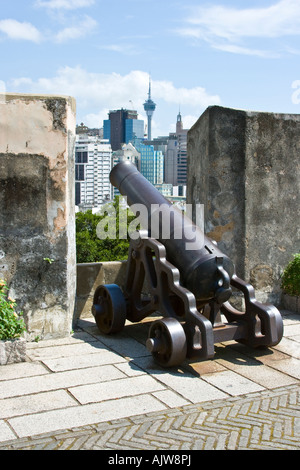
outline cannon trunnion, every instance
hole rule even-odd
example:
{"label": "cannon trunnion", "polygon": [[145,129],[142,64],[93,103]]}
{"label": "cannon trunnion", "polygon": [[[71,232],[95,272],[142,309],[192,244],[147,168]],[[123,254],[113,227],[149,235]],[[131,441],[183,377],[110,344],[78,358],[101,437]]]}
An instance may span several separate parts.
{"label": "cannon trunnion", "polygon": [[[146,209],[139,213],[142,226],[149,228],[140,230],[136,237],[130,241],[125,284],[123,290],[115,284],[100,286],[95,290],[92,311],[99,329],[105,334],[111,334],[122,330],[127,319],[133,322],[138,322],[157,311],[162,318],[155,320],[151,324],[146,345],[156,362],[165,367],[180,365],[186,358],[211,359],[214,355],[214,344],[231,340],[235,340],[253,347],[266,346],[273,346],[279,343],[283,335],[283,323],[279,311],[272,305],[264,305],[256,300],[253,287],[236,276],[231,260],[219,250],[215,242],[205,236],[202,231],[159,193],[154,186],[140,174],[135,166],[128,162],[121,162],[112,169],[110,177],[111,181],[127,199],[128,205],[138,210],[137,203]],[[232,287],[243,293],[245,308],[243,312],[239,311],[232,307],[229,301],[232,293]],[[167,219],[168,223],[167,235],[163,224]],[[143,286],[147,285],[147,297],[143,293]]]}

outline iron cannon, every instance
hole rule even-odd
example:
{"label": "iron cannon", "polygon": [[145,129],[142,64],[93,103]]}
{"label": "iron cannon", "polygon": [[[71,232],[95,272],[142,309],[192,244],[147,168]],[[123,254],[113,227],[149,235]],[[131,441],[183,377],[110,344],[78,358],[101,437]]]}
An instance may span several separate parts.
{"label": "iron cannon", "polygon": [[[254,288],[236,275],[233,263],[218,247],[216,243],[212,240],[180,210],[175,207],[127,160],[116,165],[111,171],[110,181],[127,199],[128,205],[139,214],[139,219],[142,227],[130,241],[125,283],[123,290],[115,284],[97,286],[95,290],[92,309],[97,325],[102,333],[111,334],[122,330],[127,319],[132,322],[138,322],[157,312],[159,318],[153,321],[150,325],[146,346],[158,364],[166,367],[180,365],[186,358],[211,359],[214,355],[214,344],[232,340],[254,347],[264,346],[269,347],[279,343],[283,335],[283,324],[281,315],[275,306],[262,304],[256,300]],[[244,311],[237,310],[229,302],[233,288],[242,293],[244,300]]]}

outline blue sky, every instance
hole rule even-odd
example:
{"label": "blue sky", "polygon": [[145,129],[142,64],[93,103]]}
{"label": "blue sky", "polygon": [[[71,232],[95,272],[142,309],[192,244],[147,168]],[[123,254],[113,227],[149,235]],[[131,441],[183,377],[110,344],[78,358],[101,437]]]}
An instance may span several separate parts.
{"label": "blue sky", "polygon": [[83,122],[92,127],[101,127],[110,109],[135,108],[146,122],[143,104],[147,96],[150,73],[152,83],[152,97],[157,106],[153,119],[152,136],[165,135],[175,130],[176,117],[180,107],[185,129],[191,127],[208,106],[216,104],[237,109],[300,114],[300,0],[184,0],[78,0],[2,0],[0,16],[0,41],[1,59],[0,92],[64,94],[74,96],[77,102],[77,122]]}

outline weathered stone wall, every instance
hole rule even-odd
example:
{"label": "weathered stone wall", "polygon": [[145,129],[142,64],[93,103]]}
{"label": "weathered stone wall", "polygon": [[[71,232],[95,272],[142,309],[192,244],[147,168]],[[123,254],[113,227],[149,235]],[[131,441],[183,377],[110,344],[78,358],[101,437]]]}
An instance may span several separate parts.
{"label": "weathered stone wall", "polygon": [[43,338],[68,335],[72,328],[76,287],[76,253],[75,244],[74,175],[75,111],[75,101],[68,97],[21,95],[5,94],[0,101],[0,278],[4,277],[9,284],[10,294],[17,302],[19,310],[24,312],[29,337],[38,336]]}
{"label": "weathered stone wall", "polygon": [[295,115],[249,112],[213,106],[207,109],[188,133],[188,170],[187,203],[201,203],[205,205],[205,231],[211,238],[215,239],[223,252],[229,255],[235,264],[237,274],[255,287],[258,300],[281,304],[280,278],[283,270],[293,254],[300,251],[299,205],[300,201],[300,115]]}

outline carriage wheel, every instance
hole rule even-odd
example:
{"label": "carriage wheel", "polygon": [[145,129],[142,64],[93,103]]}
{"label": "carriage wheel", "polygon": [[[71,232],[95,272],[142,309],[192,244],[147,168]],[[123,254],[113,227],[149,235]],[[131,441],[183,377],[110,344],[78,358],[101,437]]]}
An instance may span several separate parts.
{"label": "carriage wheel", "polygon": [[126,319],[126,305],[124,297],[120,287],[114,284],[100,285],[95,291],[92,310],[93,316],[95,317],[96,323],[100,331],[105,334],[117,333],[123,329]]}
{"label": "carriage wheel", "polygon": [[146,343],[147,349],[151,352],[154,359],[157,363],[165,367],[178,366],[185,360],[187,352],[187,345],[185,332],[181,324],[174,318],[170,317],[155,321],[151,326],[149,330],[149,336]]}

